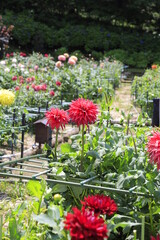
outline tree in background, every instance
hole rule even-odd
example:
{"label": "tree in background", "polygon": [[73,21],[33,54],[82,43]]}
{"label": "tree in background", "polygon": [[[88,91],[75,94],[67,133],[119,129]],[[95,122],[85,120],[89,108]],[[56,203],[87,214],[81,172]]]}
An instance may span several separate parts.
{"label": "tree in background", "polygon": [[8,49],[9,40],[11,36],[12,35],[10,35],[14,27],[15,26],[11,25],[8,27],[5,26],[3,22],[2,16],[0,16],[0,58],[4,57],[3,56],[3,52],[4,52],[7,47]]}

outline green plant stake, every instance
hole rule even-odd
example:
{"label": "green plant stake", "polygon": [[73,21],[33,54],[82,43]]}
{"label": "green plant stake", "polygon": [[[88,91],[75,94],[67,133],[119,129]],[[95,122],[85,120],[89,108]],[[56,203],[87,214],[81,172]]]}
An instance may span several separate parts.
{"label": "green plant stake", "polygon": [[3,219],[3,215],[0,215],[0,240],[2,240],[2,233]]}
{"label": "green plant stake", "polygon": [[81,154],[81,158],[80,171],[83,171],[83,167],[84,157],[84,125],[82,125],[82,147]]}
{"label": "green plant stake", "polygon": [[55,159],[57,159],[57,152],[58,138],[58,133],[59,129],[56,129],[56,135],[55,148]]}
{"label": "green plant stake", "polygon": [[145,218],[146,217],[142,216],[142,221],[141,234],[141,240],[145,240]]}

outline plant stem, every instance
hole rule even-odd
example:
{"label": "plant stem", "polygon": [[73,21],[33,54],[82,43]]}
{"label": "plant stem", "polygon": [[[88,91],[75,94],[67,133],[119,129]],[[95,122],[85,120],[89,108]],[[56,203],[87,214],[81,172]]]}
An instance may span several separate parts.
{"label": "plant stem", "polygon": [[80,207],[80,203],[79,204],[80,201],[79,199],[79,202],[78,202],[76,197],[71,187],[68,186],[69,189],[74,200],[76,205],[79,207]]}
{"label": "plant stem", "polygon": [[142,222],[141,235],[141,240],[145,240],[145,218],[146,217],[142,216]]}
{"label": "plant stem", "polygon": [[136,145],[135,140],[132,133],[131,129],[129,129],[129,130],[131,134],[134,146],[135,150],[135,153],[138,154]]}
{"label": "plant stem", "polygon": [[40,214],[41,206],[43,196],[42,194],[39,200],[38,212],[38,216]]}
{"label": "plant stem", "polygon": [[81,171],[83,171],[83,167],[84,157],[84,125],[82,125],[82,144],[81,157],[80,170]]}
{"label": "plant stem", "polygon": [[133,232],[134,235],[134,239],[132,240],[136,240],[137,238],[137,231],[135,229]]}
{"label": "plant stem", "polygon": [[154,225],[153,227],[153,222],[152,209],[152,203],[150,198],[149,207],[150,220],[151,232],[153,235]]}
{"label": "plant stem", "polygon": [[56,135],[55,148],[55,159],[57,159],[57,152],[58,138],[58,129],[56,129]]}

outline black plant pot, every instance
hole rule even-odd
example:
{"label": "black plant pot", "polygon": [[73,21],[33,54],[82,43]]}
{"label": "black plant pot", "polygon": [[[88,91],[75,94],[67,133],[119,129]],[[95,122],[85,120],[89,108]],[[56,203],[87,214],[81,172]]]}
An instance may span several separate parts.
{"label": "black plant pot", "polygon": [[155,127],[159,127],[160,125],[160,99],[153,99],[153,111],[152,122],[152,126]]}

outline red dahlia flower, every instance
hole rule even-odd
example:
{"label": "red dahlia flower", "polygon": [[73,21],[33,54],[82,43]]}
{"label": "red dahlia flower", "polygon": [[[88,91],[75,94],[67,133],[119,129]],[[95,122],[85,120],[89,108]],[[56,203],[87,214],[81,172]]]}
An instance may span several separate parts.
{"label": "red dahlia flower", "polygon": [[160,167],[160,132],[154,132],[152,137],[151,135],[148,139],[149,140],[147,146],[148,150],[147,150],[149,154],[150,158],[150,162],[156,164],[157,164],[157,168],[159,171]]}
{"label": "red dahlia flower", "polygon": [[18,80],[17,79],[17,76],[13,76],[12,79],[14,81]]}
{"label": "red dahlia flower", "polygon": [[45,84],[41,85],[41,89],[42,91],[46,91],[47,90],[47,86],[48,85]]}
{"label": "red dahlia flower", "polygon": [[10,54],[7,53],[6,56],[6,58],[10,58]]}
{"label": "red dahlia flower", "polygon": [[23,76],[19,76],[19,81],[23,80]]}
{"label": "red dahlia flower", "polygon": [[48,58],[49,55],[48,54],[44,54],[44,57]]}
{"label": "red dahlia flower", "polygon": [[63,110],[57,109],[52,108],[50,111],[46,112],[46,117],[48,121],[46,122],[49,124],[53,131],[54,127],[55,128],[58,130],[61,126],[62,130],[65,126],[65,124],[67,124],[69,120],[69,118],[67,112]]}
{"label": "red dahlia flower", "polygon": [[27,83],[29,83],[33,80],[32,79],[28,77],[26,80]]}
{"label": "red dahlia flower", "polygon": [[61,86],[61,82],[60,81],[56,81],[56,85],[59,86]]}
{"label": "red dahlia flower", "polygon": [[82,200],[81,202],[85,208],[87,208],[92,211],[94,211],[94,213],[99,215],[100,214],[105,214],[109,216],[113,214],[117,211],[117,206],[114,200],[107,196],[101,195],[96,194],[98,195],[89,195],[89,196],[84,198],[84,203]]}
{"label": "red dahlia flower", "polygon": [[20,81],[20,84],[23,84],[24,82],[24,80],[22,78]]}
{"label": "red dahlia flower", "polygon": [[19,85],[18,87],[17,85],[15,88],[15,91],[19,91],[20,89]]}
{"label": "red dahlia flower", "polygon": [[75,122],[78,126],[81,125],[87,125],[95,122],[97,117],[98,111],[97,105],[95,105],[92,101],[81,98],[78,99],[72,102],[68,111],[69,112],[69,116],[73,122]]}
{"label": "red dahlia flower", "polygon": [[102,218],[98,218],[97,216],[93,215],[93,213],[84,209],[84,207],[81,211],[75,207],[74,209],[73,207],[73,215],[72,213],[68,213],[66,217],[65,224],[65,229],[69,230],[70,231],[71,239],[74,240],[103,240],[104,238],[108,238],[107,234],[108,230],[107,231],[107,226]]}
{"label": "red dahlia flower", "polygon": [[[35,91],[40,91],[41,90],[41,86],[39,85],[36,86],[36,85],[33,87]],[[32,85],[33,85],[33,84],[32,83]]]}
{"label": "red dahlia flower", "polygon": [[151,235],[151,240],[160,240],[160,235],[159,233],[156,237],[156,238],[152,236]]}
{"label": "red dahlia flower", "polygon": [[20,52],[20,56],[25,57],[27,56],[26,53],[22,52]]}
{"label": "red dahlia flower", "polygon": [[34,83],[30,86],[34,89],[36,85]]}
{"label": "red dahlia flower", "polygon": [[53,90],[51,90],[49,94],[51,95],[49,96],[54,96],[55,94]]}

